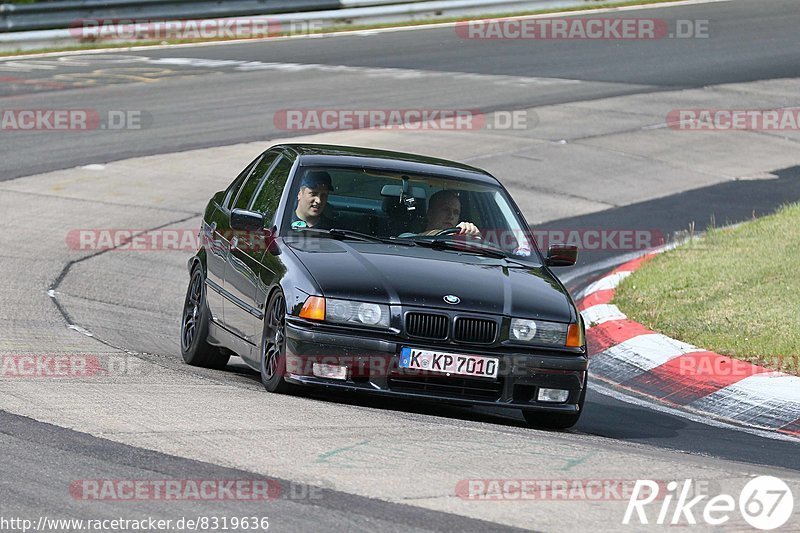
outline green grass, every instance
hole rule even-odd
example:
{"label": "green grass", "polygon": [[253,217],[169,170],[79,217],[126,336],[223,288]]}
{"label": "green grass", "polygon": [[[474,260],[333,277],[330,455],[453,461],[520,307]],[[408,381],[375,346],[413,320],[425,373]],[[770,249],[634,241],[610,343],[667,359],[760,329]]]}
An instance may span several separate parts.
{"label": "green grass", "polygon": [[796,375],[800,366],[800,204],[792,204],[767,217],[747,222],[731,229],[714,229],[678,248],[655,257],[623,282],[616,292],[614,302],[630,318],[666,335],[718,353]]}
{"label": "green grass", "polygon": [[[581,11],[587,10],[625,7],[674,2],[678,0],[626,0],[617,2],[599,2],[578,7],[542,10],[533,10],[510,13],[477,15],[473,17],[446,17],[426,19],[403,22],[365,25],[352,24],[326,28],[309,33],[327,33],[424,25],[444,23],[487,18],[499,18],[554,13]],[[238,39],[220,38],[218,39],[174,39],[143,41],[133,41],[126,43],[85,43],[65,46],[22,51],[12,51],[0,52],[0,57],[66,51],[75,51],[112,48],[129,48],[135,46],[151,46],[167,44],[183,44],[235,40],[245,41],[249,38]],[[28,0],[20,0],[24,2]]]}

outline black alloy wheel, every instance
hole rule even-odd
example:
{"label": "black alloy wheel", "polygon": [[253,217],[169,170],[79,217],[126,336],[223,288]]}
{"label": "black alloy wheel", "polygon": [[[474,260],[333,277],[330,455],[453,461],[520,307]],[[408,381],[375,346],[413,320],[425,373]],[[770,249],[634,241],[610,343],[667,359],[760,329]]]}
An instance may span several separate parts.
{"label": "black alloy wheel", "polygon": [[292,386],[284,378],[286,371],[286,360],[285,356],[286,344],[286,320],[285,299],[281,291],[276,291],[271,298],[268,306],[264,321],[264,332],[262,338],[261,373],[261,379],[267,391],[275,393],[286,393],[291,392]]}
{"label": "black alloy wheel", "polygon": [[206,300],[205,277],[201,266],[196,266],[192,273],[185,300],[181,325],[181,351],[184,361],[190,365],[216,369],[222,369],[226,367],[229,359],[229,355],[224,354],[219,348],[208,343],[208,325],[210,314]]}

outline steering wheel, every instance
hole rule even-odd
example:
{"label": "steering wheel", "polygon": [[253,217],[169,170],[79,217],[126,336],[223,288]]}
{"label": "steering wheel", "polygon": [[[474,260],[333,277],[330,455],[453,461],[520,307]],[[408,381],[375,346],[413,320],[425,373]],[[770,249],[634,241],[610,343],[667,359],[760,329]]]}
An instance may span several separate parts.
{"label": "steering wheel", "polygon": [[[442,236],[461,234],[462,228],[458,227],[450,227],[452,228],[447,228],[440,231],[434,234],[435,237]],[[467,235],[463,235],[472,239],[478,240],[482,240],[481,235]]]}

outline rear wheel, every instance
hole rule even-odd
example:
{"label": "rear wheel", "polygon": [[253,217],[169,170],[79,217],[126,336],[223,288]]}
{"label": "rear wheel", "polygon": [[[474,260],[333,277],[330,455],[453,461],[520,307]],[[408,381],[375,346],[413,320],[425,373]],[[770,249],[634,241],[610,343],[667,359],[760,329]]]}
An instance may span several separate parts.
{"label": "rear wheel", "polygon": [[222,369],[226,367],[230,356],[224,354],[216,347],[207,342],[210,312],[207,305],[205,277],[202,269],[199,265],[193,270],[186,296],[183,311],[181,327],[181,350],[184,361],[190,365],[216,369]]}
{"label": "rear wheel", "polygon": [[262,338],[261,363],[261,379],[267,391],[275,393],[288,393],[292,391],[292,385],[285,381],[284,377],[286,373],[286,359],[285,355],[286,343],[286,322],[285,299],[281,291],[276,291],[270,299],[264,321],[264,332]]}
{"label": "rear wheel", "polygon": [[575,425],[579,420],[584,408],[586,393],[588,386],[588,382],[586,382],[578,402],[578,412],[573,414],[544,413],[535,411],[524,410],[523,415],[528,425],[533,428],[554,429],[567,429]]}

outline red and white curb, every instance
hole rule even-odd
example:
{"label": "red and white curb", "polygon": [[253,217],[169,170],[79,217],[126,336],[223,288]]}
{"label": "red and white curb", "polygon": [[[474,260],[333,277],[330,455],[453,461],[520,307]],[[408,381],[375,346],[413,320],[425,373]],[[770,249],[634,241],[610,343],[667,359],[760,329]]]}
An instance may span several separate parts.
{"label": "red and white curb", "polygon": [[649,330],[642,325],[627,318],[611,301],[618,284],[658,252],[654,252],[623,264],[578,293],[576,300],[585,322],[591,373],[593,377],[658,401],[669,406],[702,414],[727,422],[759,429],[777,432],[800,438],[800,377],[778,372],[701,349]]}

